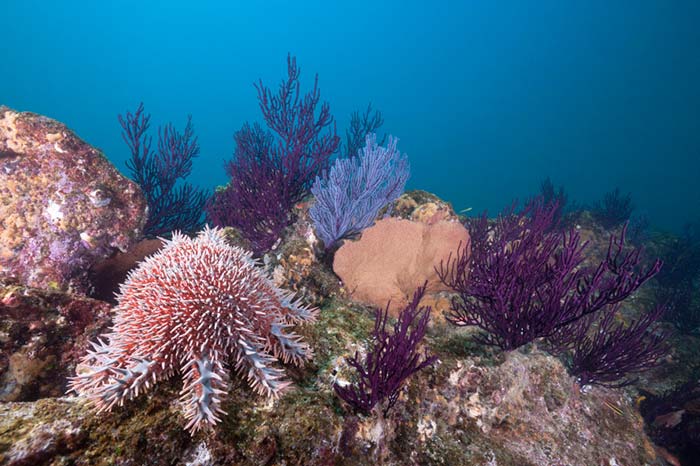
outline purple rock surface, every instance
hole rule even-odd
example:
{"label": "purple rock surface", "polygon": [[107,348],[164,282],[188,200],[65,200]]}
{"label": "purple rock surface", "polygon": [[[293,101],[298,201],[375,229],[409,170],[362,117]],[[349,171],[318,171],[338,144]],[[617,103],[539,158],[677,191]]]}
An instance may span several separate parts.
{"label": "purple rock surface", "polygon": [[14,278],[29,286],[84,292],[87,288],[86,271],[94,262],[111,254],[114,249],[124,250],[141,237],[146,215],[146,204],[139,187],[120,173],[100,151],[83,141],[62,123],[33,113],[16,111],[0,105],[0,278]]}

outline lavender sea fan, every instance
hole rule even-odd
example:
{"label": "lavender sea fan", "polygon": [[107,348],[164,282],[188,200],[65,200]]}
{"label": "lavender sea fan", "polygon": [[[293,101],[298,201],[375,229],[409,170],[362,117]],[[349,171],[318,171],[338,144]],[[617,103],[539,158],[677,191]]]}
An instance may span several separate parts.
{"label": "lavender sea fan", "polygon": [[369,415],[376,405],[386,399],[388,400],[384,411],[385,415],[397,401],[400,389],[404,381],[413,374],[434,362],[438,356],[428,356],[427,348],[422,358],[417,348],[425,334],[430,316],[431,307],[418,307],[425,290],[425,284],[414,292],[413,300],[401,312],[394,326],[394,334],[389,334],[386,330],[388,315],[388,306],[383,310],[377,309],[375,315],[375,327],[372,335],[374,343],[363,363],[357,353],[347,362],[357,370],[357,384],[343,387],[335,383],[334,388],[338,396],[359,412]]}
{"label": "lavender sea fan", "polygon": [[394,201],[403,191],[410,172],[410,168],[407,157],[397,150],[397,139],[390,137],[386,148],[377,145],[375,134],[368,134],[366,138],[366,144],[356,157],[336,160],[329,172],[322,178],[318,176],[311,190],[317,200],[309,212],[314,223],[317,234],[323,241],[326,249],[331,249],[342,239],[355,235],[371,225],[382,207]]}

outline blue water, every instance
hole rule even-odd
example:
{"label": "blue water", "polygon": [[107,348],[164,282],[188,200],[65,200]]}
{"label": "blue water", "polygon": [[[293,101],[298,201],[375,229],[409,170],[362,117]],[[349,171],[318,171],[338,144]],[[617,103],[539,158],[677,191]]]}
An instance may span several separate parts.
{"label": "blue water", "polygon": [[233,152],[232,134],[247,120],[260,120],[253,83],[259,78],[275,87],[285,75],[287,51],[297,55],[304,85],[311,86],[314,73],[319,73],[322,98],[329,102],[342,136],[352,110],[363,109],[370,100],[385,116],[385,129],[400,138],[400,148],[409,155],[414,170],[408,188],[427,189],[454,203],[456,209],[498,210],[515,197],[531,196],[545,176],[565,186],[571,198],[591,203],[616,186],[632,194],[639,211],[646,212],[656,227],[675,229],[700,214],[700,1],[521,1],[355,2],[341,6],[341,2],[178,1],[126,2],[2,0],[3,44],[0,48],[0,102],[16,109],[41,113],[65,122],[87,141],[101,148],[121,170],[128,155],[115,115],[144,102],[155,124],[172,121],[181,127],[191,112],[203,152],[195,164],[191,182],[210,187],[226,182],[221,163]]}

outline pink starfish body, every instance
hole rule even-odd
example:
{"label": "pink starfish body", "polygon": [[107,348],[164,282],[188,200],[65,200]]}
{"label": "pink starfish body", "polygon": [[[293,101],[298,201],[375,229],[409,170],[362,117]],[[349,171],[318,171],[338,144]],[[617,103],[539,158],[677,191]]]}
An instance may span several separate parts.
{"label": "pink starfish body", "polygon": [[82,360],[78,376],[71,379],[70,389],[86,397],[100,411],[107,411],[146,390],[158,381],[180,373],[184,380],[181,396],[189,431],[193,433],[206,424],[213,425],[221,419],[221,402],[227,391],[230,367],[245,378],[258,393],[275,398],[291,383],[283,379],[284,371],[273,364],[278,360],[300,365],[312,357],[312,352],[299,336],[286,330],[292,325],[315,320],[315,310],[302,306],[291,294],[276,287],[245,250],[226,244],[220,230],[207,228],[194,239],[176,233],[159,252],[148,258],[129,274],[119,293],[112,330],[99,340]]}

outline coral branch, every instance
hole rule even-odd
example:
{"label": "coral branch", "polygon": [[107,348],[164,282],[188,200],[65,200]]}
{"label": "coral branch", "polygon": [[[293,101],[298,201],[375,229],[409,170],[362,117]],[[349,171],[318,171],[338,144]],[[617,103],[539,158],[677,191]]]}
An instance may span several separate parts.
{"label": "coral branch", "polygon": [[398,398],[400,389],[405,380],[416,372],[433,363],[438,357],[428,355],[427,348],[422,358],[417,348],[426,332],[430,316],[430,307],[419,308],[419,303],[425,291],[425,285],[416,290],[412,302],[403,309],[394,326],[394,332],[390,335],[386,330],[388,315],[388,305],[383,311],[378,308],[375,312],[375,327],[373,333],[373,345],[362,364],[358,353],[347,362],[357,370],[357,384],[343,387],[335,383],[334,388],[338,396],[358,411],[368,415],[378,403],[387,400],[384,410],[384,415],[393,407]]}

